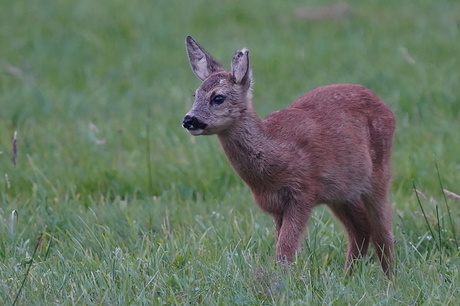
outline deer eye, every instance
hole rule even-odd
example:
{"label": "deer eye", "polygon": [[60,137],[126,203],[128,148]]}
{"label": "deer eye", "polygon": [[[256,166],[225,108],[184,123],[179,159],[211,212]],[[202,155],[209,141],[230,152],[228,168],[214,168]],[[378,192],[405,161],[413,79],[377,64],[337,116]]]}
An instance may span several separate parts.
{"label": "deer eye", "polygon": [[212,104],[214,104],[218,105],[223,103],[225,99],[225,97],[221,95],[218,95],[214,96],[211,100]]}

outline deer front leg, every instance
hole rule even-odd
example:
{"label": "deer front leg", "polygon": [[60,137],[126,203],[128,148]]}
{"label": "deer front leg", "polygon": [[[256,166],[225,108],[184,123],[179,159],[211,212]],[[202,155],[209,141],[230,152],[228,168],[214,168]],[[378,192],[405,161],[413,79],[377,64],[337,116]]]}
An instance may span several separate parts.
{"label": "deer front leg", "polygon": [[292,204],[285,210],[279,223],[280,228],[278,231],[278,238],[276,242],[276,248],[277,262],[279,263],[292,262],[298,248],[310,215],[311,211],[308,207],[299,207],[298,205]]}

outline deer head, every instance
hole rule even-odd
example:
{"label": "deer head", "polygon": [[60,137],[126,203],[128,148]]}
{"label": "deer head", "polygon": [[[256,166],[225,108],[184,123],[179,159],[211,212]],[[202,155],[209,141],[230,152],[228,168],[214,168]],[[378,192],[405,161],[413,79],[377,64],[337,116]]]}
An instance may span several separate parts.
{"label": "deer head", "polygon": [[252,74],[250,66],[249,53],[248,49],[243,49],[236,52],[231,63],[231,72],[226,72],[222,66],[190,36],[186,37],[186,47],[190,64],[193,71],[197,77],[203,81],[202,85],[195,92],[195,100],[191,109],[184,118],[183,123],[183,127],[187,129],[190,134],[195,135],[209,135],[222,133],[236,123],[238,119],[251,105],[251,94]]}

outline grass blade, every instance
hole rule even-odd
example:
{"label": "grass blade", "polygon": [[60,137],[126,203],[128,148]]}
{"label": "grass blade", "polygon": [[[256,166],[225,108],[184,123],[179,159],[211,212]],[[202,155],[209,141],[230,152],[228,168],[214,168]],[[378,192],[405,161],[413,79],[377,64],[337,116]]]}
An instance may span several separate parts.
{"label": "grass blade", "polygon": [[[421,209],[423,216],[425,220],[430,233],[431,233],[431,237],[435,238],[434,232],[429,223],[423,207],[419,197],[418,191],[416,187],[415,182],[416,181],[412,180],[413,186],[413,188],[415,192],[418,204]],[[439,251],[440,251],[440,248],[438,244],[436,242],[436,245]]]}
{"label": "grass blade", "polygon": [[456,235],[456,229],[453,222],[451,212],[447,199],[446,194],[444,191],[445,190],[443,186],[439,170],[437,162],[435,160],[435,163],[438,179],[442,192],[445,204],[447,211],[449,221],[451,229],[454,239],[457,249],[459,248],[459,244]]}
{"label": "grass blade", "polygon": [[18,214],[17,210],[13,210],[10,217],[10,240],[13,241],[15,236],[15,223],[17,222],[18,218]]}
{"label": "grass blade", "polygon": [[43,236],[43,232],[38,236],[34,251],[31,258],[25,274],[20,287],[16,295],[15,299],[12,304],[12,306],[15,306],[19,298],[23,288],[26,280],[29,274],[31,266],[33,263],[33,261],[39,246],[41,243],[42,238]]}

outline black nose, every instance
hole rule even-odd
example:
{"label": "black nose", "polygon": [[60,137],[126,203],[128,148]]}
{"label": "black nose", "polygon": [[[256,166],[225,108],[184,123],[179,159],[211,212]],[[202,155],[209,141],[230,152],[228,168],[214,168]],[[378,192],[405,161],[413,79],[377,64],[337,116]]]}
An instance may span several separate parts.
{"label": "black nose", "polygon": [[208,125],[202,122],[194,116],[192,117],[188,115],[186,115],[183,120],[182,126],[187,129],[205,129],[207,126]]}
{"label": "black nose", "polygon": [[193,121],[192,117],[191,117],[188,115],[186,115],[183,120],[182,126],[187,129],[188,129],[193,125]]}

